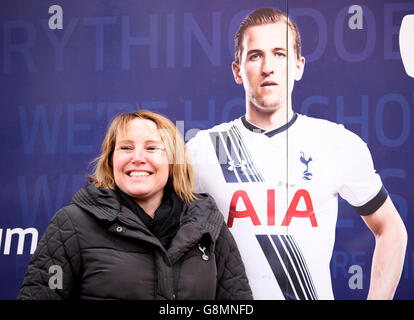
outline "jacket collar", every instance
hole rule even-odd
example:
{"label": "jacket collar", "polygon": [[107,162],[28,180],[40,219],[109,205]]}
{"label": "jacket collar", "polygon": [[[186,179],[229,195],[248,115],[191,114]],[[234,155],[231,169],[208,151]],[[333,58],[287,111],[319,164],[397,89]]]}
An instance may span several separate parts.
{"label": "jacket collar", "polygon": [[96,188],[91,182],[88,182],[85,187],[81,188],[72,198],[72,202],[93,215],[100,220],[104,220],[112,222],[117,218],[118,214],[121,210],[121,206],[117,199],[113,190],[109,189],[100,188]]}

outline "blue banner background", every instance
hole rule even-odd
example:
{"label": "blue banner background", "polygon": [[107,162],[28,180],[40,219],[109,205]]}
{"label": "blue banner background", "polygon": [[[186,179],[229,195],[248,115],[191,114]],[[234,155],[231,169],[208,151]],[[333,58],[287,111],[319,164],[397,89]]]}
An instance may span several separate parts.
{"label": "blue banner background", "polygon": [[[295,86],[293,101],[295,111],[341,123],[359,135],[368,143],[377,169],[405,223],[410,238],[414,224],[408,213],[414,205],[412,156],[414,148],[411,125],[414,100],[414,80],[406,74],[399,54],[398,33],[403,16],[414,12],[414,1],[361,0],[356,3],[346,0],[238,1],[183,1],[81,0],[61,1],[55,0],[17,1],[5,0],[0,5],[0,131],[2,139],[0,175],[4,184],[0,192],[0,299],[15,299],[30,258],[31,236],[25,236],[23,252],[19,254],[17,236],[9,237],[6,230],[17,228],[36,228],[40,239],[52,215],[63,206],[69,203],[72,196],[85,182],[85,175],[91,171],[90,161],[97,156],[108,123],[116,113],[141,107],[161,112],[175,121],[187,140],[194,134],[192,128],[204,129],[244,114],[244,95],[242,87],[235,85],[231,71],[233,55],[233,37],[239,23],[248,12],[259,7],[277,7],[288,13],[297,23],[302,36],[303,54],[307,59],[304,76]],[[364,299],[367,295],[374,237],[351,207],[341,199],[335,248],[331,263],[334,294],[337,299]],[[414,273],[414,247],[409,239],[404,270],[395,299],[413,299]],[[362,30],[350,30],[348,8],[354,4],[362,5],[364,22]],[[63,10],[63,30],[49,30],[49,6],[59,4]],[[363,289],[350,289],[348,268],[356,264],[362,266],[364,272]]]}

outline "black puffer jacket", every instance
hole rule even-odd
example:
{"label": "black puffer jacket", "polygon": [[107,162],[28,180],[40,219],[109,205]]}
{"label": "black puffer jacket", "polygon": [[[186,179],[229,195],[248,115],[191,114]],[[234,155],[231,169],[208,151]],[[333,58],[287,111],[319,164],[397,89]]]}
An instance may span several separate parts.
{"label": "black puffer jacket", "polygon": [[[233,238],[225,225],[221,214],[218,210],[213,199],[206,195],[198,195],[199,200],[184,206],[179,230],[166,251],[157,238],[153,236],[141,220],[127,208],[121,206],[112,190],[95,188],[92,184],[88,184],[73,197],[73,203],[56,213],[41,240],[31,260],[19,294],[18,299],[198,299],[252,299],[251,292],[240,255]],[[62,288],[50,289],[49,279],[54,287],[59,286],[57,269],[49,268],[53,265],[60,267],[63,272]],[[206,258],[201,251],[205,247]]]}

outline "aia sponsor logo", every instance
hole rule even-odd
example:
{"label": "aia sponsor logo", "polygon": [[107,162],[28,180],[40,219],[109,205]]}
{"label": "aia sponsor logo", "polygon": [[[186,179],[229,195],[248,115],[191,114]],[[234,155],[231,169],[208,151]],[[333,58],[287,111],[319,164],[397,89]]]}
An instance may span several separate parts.
{"label": "aia sponsor logo", "polygon": [[[263,222],[260,221],[253,204],[251,201],[249,196],[245,190],[239,190],[235,191],[231,199],[227,224],[228,228],[232,228],[235,219],[246,218],[250,218],[254,226],[258,226],[266,222],[268,226],[276,225],[275,218],[276,214],[275,205],[275,190],[270,188],[267,192],[267,221]],[[281,226],[289,226],[293,218],[308,219],[312,227],[318,227],[316,216],[314,212],[311,197],[308,191],[304,189],[300,189],[296,191],[284,216]],[[237,205],[239,201],[243,202],[246,209],[244,210],[237,210]],[[305,210],[298,210],[298,203],[302,200],[305,205]]]}

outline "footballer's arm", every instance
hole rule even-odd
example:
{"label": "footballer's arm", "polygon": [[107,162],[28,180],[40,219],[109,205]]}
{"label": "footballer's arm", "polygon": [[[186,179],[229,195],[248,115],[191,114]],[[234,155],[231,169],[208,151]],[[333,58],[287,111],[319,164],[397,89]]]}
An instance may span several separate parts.
{"label": "footballer's arm", "polygon": [[371,273],[370,286],[367,299],[383,300],[388,299],[393,299],[395,291],[400,279],[403,267],[407,241],[407,234],[405,226],[389,196],[380,208],[372,214],[367,216],[362,216],[363,220],[375,236],[375,248],[373,256]]}

